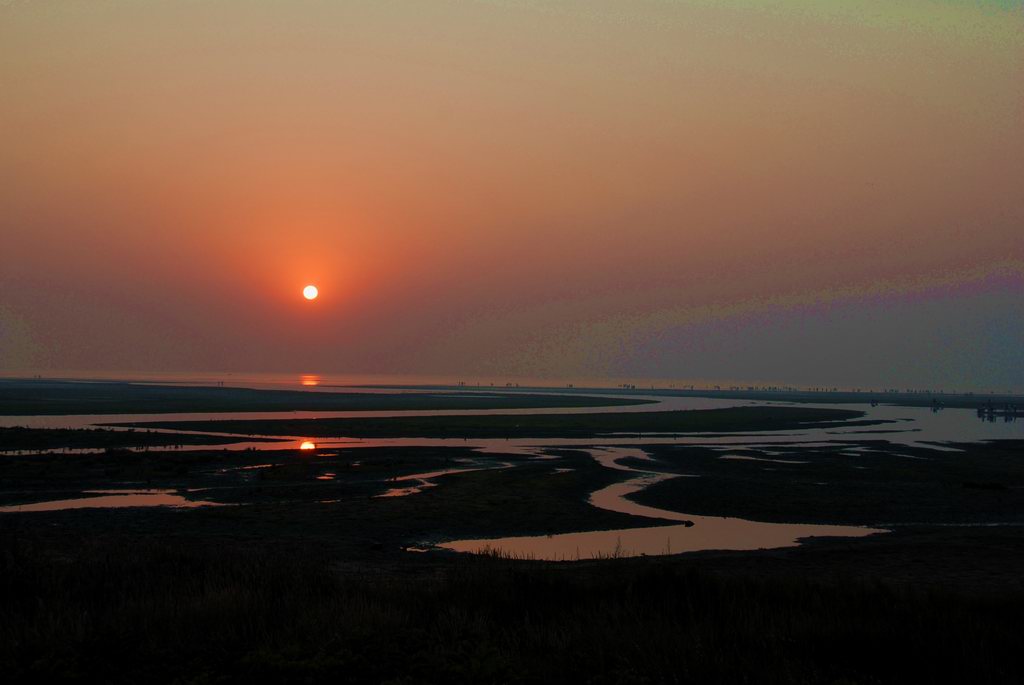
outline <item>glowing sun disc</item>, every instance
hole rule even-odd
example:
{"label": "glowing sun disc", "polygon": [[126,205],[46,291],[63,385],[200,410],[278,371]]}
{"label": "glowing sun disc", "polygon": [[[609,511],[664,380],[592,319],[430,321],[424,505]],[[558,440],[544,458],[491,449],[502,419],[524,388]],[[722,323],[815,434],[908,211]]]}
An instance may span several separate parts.
{"label": "glowing sun disc", "polygon": [[308,300],[313,300],[317,298],[319,293],[317,287],[313,285],[307,285],[303,290],[303,296]]}

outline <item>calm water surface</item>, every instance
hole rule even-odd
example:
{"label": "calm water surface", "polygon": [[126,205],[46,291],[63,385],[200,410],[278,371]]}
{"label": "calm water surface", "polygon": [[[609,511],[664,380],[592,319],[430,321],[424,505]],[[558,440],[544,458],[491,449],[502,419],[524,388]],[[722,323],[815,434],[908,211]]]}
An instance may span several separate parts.
{"label": "calm water surface", "polygon": [[220,503],[197,500],[190,500],[178,494],[176,490],[146,489],[139,490],[131,489],[115,490],[87,490],[82,493],[97,496],[39,502],[18,505],[0,506],[0,513],[48,512],[75,509],[149,507],[157,506],[181,508],[191,508],[213,506],[227,506]]}

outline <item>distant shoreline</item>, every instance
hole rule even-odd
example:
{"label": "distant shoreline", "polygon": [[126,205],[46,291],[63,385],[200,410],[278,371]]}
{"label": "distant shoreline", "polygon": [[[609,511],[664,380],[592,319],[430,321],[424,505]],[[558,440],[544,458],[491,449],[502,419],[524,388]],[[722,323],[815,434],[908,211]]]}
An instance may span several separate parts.
{"label": "distant shoreline", "polygon": [[473,393],[405,392],[381,393],[359,392],[332,392],[203,386],[186,386],[124,382],[17,380],[0,380],[0,416],[74,415],[79,414],[132,414],[230,412],[452,410],[562,408],[628,406],[654,403],[649,399],[596,397],[565,394],[539,393],[489,393],[486,397]]}

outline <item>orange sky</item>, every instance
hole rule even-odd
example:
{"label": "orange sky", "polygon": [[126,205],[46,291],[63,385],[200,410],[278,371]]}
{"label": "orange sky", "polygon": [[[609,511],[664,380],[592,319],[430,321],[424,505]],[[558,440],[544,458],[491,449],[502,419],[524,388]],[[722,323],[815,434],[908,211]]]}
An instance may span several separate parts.
{"label": "orange sky", "polygon": [[[109,2],[4,3],[0,18],[0,372],[36,369],[235,370],[577,376],[735,377],[814,382],[1024,386],[1020,355],[998,351],[1023,347],[1020,300],[1024,278],[1024,17],[1018,3],[935,0],[595,2],[242,2]],[[851,346],[841,322],[863,319],[879,350]],[[812,342],[824,355],[817,365],[789,351]],[[920,343],[899,351],[907,340],[949,339],[922,359]],[[300,288],[311,281],[322,289],[317,303],[303,302]],[[981,349],[990,361],[965,360],[965,350]]]}

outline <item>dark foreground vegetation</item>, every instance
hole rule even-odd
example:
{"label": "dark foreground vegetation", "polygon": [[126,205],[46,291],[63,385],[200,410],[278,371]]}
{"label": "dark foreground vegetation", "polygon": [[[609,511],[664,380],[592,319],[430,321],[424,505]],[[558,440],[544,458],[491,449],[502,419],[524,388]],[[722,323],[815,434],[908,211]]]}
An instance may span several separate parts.
{"label": "dark foreground vegetation", "polygon": [[232,420],[135,422],[122,424],[142,428],[159,428],[180,430],[225,432],[243,435],[301,435],[311,437],[341,436],[367,438],[387,438],[396,437],[498,439],[514,437],[545,438],[576,438],[610,434],[724,432],[803,429],[873,425],[878,421],[854,421],[865,414],[859,411],[802,407],[753,406],[703,410],[561,414],[462,415],[458,416],[409,416],[374,418]]}
{"label": "dark foreground vegetation", "polygon": [[393,392],[389,393],[323,392],[216,387],[179,386],[141,383],[0,379],[0,415],[32,415],[209,412],[294,411],[338,411],[433,410],[616,406],[645,404],[651,401],[635,398],[616,398],[532,393],[488,392]]}
{"label": "dark foreground vegetation", "polygon": [[1024,666],[1018,639],[1024,627],[1024,594],[1003,595],[997,600],[887,584],[707,573],[696,564],[650,559],[557,566],[484,559],[459,559],[424,573],[354,569],[311,552],[283,554],[252,549],[200,549],[156,539],[131,546],[93,541],[69,551],[6,535],[0,561],[0,659],[7,682],[215,683],[341,682],[346,683],[850,683],[1018,682]]}

